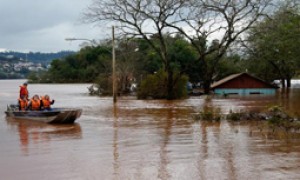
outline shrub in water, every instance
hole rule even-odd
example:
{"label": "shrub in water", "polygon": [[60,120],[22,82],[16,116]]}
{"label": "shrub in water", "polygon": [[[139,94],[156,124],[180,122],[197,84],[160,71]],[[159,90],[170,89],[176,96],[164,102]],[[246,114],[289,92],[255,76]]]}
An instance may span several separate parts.
{"label": "shrub in water", "polygon": [[206,109],[205,109],[194,116],[195,121],[196,120],[200,120],[215,121],[220,121],[221,119],[220,109],[218,108],[208,108]]}
{"label": "shrub in water", "polygon": [[100,94],[101,92],[101,95],[112,95],[112,80],[110,76],[106,74],[100,74],[97,78],[95,82],[97,83],[95,83],[99,91]]}
{"label": "shrub in water", "polygon": [[228,120],[237,121],[241,119],[241,113],[236,113],[231,111],[227,116],[227,118]]}
{"label": "shrub in water", "polygon": [[[137,95],[139,99],[145,99],[149,98],[158,99],[163,99],[167,98],[167,74],[165,71],[161,70],[157,72],[157,73],[149,75],[143,80],[138,88]],[[188,80],[187,76],[183,75],[179,75],[178,73],[174,73],[174,77],[174,79],[176,79],[176,81],[173,87],[173,97],[174,99],[178,99],[185,98],[187,95],[187,90],[186,85]],[[175,77],[180,77],[177,79]]]}

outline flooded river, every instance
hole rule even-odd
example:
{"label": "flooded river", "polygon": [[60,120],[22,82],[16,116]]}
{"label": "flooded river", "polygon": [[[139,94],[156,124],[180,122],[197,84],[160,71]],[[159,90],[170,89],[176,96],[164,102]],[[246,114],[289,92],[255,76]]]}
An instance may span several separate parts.
{"label": "flooded river", "polygon": [[188,179],[291,179],[300,179],[300,139],[298,134],[291,135],[281,134],[271,135],[262,130],[263,122],[234,122],[223,120],[219,122],[199,121],[193,120],[192,116],[204,108],[211,107],[218,107],[222,112],[237,111],[252,108],[263,108],[273,105],[281,105],[293,114],[299,116],[300,112],[300,89],[293,89],[287,95],[265,96],[214,98],[194,97],[184,100],[169,101],[161,100],[136,100],[132,97],[121,97],[115,106],[111,97],[103,98],[88,95],[87,84],[29,84],[28,88],[31,95],[37,94],[41,95],[48,94],[56,101],[53,107],[75,107],[84,109],[81,118],[71,125],[52,125],[34,122],[7,119],[4,113],[7,104],[15,103],[18,96],[19,86],[24,81],[18,80],[0,80],[0,179],[9,180],[39,180],[43,179],[60,180],[70,179],[74,180],[123,179]]}

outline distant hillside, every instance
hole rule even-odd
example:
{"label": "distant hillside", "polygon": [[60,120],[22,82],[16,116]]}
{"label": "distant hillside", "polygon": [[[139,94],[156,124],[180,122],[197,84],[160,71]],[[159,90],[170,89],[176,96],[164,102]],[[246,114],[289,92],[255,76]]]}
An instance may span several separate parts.
{"label": "distant hillside", "polygon": [[9,62],[7,61],[12,62],[19,62],[20,60],[20,58],[16,57],[11,57],[0,55],[0,62]]}
{"label": "distant hillside", "polygon": [[27,60],[36,63],[49,64],[52,60],[57,59],[59,59],[75,53],[74,51],[62,51],[55,53],[49,53],[33,52],[25,53],[10,51],[6,52],[0,52],[0,61],[1,59],[3,60],[8,58],[5,58],[11,56],[13,60],[14,59],[18,59]]}

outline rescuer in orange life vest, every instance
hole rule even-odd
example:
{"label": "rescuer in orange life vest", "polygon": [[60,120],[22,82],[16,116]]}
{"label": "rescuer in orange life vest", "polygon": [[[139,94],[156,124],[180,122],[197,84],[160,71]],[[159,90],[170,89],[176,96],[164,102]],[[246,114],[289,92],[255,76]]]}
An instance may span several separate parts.
{"label": "rescuer in orange life vest", "polygon": [[26,110],[28,105],[28,101],[26,97],[23,95],[18,99],[19,109],[19,110],[24,111]]}
{"label": "rescuer in orange life vest", "polygon": [[38,95],[34,95],[32,99],[30,101],[28,105],[28,108],[31,110],[40,110],[41,108],[41,101]]}
{"label": "rescuer in orange life vest", "polygon": [[24,82],[22,86],[20,86],[20,93],[19,98],[23,97],[21,96],[25,96],[26,99],[28,99],[29,95],[29,93],[27,89],[27,84],[25,81],[25,84]]}
{"label": "rescuer in orange life vest", "polygon": [[55,100],[52,100],[51,102],[49,95],[44,95],[46,96],[41,97],[41,108],[46,110],[50,110],[51,109],[51,105],[54,104]]}

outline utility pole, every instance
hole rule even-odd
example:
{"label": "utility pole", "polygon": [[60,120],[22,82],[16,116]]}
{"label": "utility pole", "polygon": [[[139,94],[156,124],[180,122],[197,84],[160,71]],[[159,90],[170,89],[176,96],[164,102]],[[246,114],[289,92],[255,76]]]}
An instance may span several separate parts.
{"label": "utility pole", "polygon": [[[117,87],[116,74],[115,70],[116,72],[115,66],[116,62],[115,61],[115,34],[114,30],[115,28],[116,27],[112,26],[112,83],[113,99],[113,103],[116,103],[117,101]],[[68,41],[81,40],[89,41],[93,44],[97,44],[95,43],[96,41],[84,38],[67,38],[64,40]]]}
{"label": "utility pole", "polygon": [[113,88],[112,86],[113,90],[113,103],[116,103],[117,102],[116,91],[116,81],[115,66],[115,37],[114,26],[112,26],[112,74]]}

